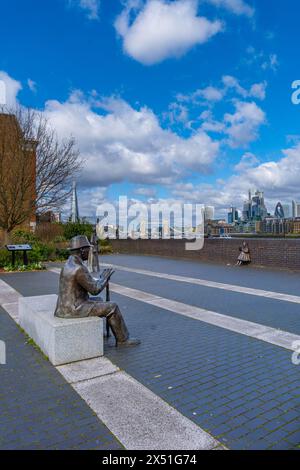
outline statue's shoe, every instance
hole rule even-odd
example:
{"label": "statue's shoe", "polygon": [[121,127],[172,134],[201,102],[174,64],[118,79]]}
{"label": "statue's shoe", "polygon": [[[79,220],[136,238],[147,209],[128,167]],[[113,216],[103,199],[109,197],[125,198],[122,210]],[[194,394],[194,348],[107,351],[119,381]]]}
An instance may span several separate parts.
{"label": "statue's shoe", "polygon": [[127,347],[126,346],[128,347],[131,346],[135,346],[141,344],[141,341],[137,339],[133,338],[128,339],[127,341],[123,342],[119,342],[118,341],[117,346]]}

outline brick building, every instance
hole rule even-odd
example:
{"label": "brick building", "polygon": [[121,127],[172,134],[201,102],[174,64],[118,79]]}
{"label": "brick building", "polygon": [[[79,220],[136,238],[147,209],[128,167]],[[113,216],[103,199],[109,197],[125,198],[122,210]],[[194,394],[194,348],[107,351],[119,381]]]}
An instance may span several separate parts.
{"label": "brick building", "polygon": [[24,138],[24,135],[16,117],[10,114],[0,114],[0,237],[2,244],[7,238],[6,234],[16,227],[27,229],[32,229],[36,224],[35,205],[36,169],[36,142]]}

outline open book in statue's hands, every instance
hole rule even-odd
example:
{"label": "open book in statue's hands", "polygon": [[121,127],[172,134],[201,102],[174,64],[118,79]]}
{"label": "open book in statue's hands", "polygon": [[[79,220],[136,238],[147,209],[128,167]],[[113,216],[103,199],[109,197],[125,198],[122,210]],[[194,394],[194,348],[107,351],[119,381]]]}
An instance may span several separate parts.
{"label": "open book in statue's hands", "polygon": [[106,285],[110,280],[115,271],[114,270],[113,268],[106,268],[108,269],[104,269],[100,276],[100,279],[103,280],[104,284]]}

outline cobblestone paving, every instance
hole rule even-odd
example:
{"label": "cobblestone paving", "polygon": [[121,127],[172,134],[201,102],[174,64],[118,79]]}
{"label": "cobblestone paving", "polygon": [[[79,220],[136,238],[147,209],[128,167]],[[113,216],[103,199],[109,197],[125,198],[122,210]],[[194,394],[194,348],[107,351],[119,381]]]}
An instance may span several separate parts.
{"label": "cobblestone paving", "polygon": [[149,293],[192,305],[212,311],[269,326],[300,335],[300,305],[284,301],[275,300],[256,296],[232,292],[163,279],[159,279],[144,275],[118,271],[114,276],[114,282],[129,287],[145,291]]}
{"label": "cobblestone paving", "polygon": [[27,340],[25,336],[4,310],[0,308],[0,339],[6,342],[7,354],[7,365],[0,365],[0,449],[12,450],[21,449],[122,449],[121,445],[93,413],[93,412],[56,370],[31,344],[27,344]]}
{"label": "cobblestone paving", "polygon": [[[113,299],[119,303],[127,321],[132,335],[143,339],[140,347],[118,350],[106,344],[106,356],[123,369],[231,449],[296,449],[300,447],[300,367],[294,366],[291,361],[291,352],[251,338],[165,311],[125,297],[113,295]],[[25,273],[21,278],[16,275],[5,276],[4,280],[25,295],[57,293],[58,275],[43,272],[33,281],[32,275]],[[172,282],[169,292],[164,292],[164,296],[171,298],[181,292],[185,292],[186,286]],[[150,292],[148,276],[142,283],[142,290]],[[162,280],[156,279],[155,295],[159,295]],[[186,303],[191,303],[193,299],[188,290],[187,296]],[[249,296],[243,295],[244,302],[248,301]],[[224,294],[223,304],[228,300]],[[131,274],[127,273],[127,279],[131,279]],[[214,295],[216,290],[210,289]]]}
{"label": "cobblestone paving", "polygon": [[299,284],[300,286],[300,272],[283,271],[259,268],[251,266],[243,267],[230,266],[213,263],[197,262],[197,253],[195,253],[195,261],[177,260],[152,256],[116,255],[108,255],[100,257],[102,262],[148,270],[164,273],[205,279],[217,282],[233,284],[246,287],[266,290],[295,295],[300,295]]}
{"label": "cobblestone paving", "polygon": [[296,449],[300,442],[300,368],[292,365],[290,352],[274,346],[186,318],[119,296],[114,295],[126,317],[132,334],[142,339],[142,345],[137,349],[118,350],[111,347],[106,348],[106,355],[116,364],[164,399],[231,449]]}

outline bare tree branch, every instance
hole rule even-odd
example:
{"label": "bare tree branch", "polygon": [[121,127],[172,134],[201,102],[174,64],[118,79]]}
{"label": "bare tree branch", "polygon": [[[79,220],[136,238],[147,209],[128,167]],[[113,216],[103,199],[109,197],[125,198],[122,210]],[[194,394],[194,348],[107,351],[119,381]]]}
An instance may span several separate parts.
{"label": "bare tree branch", "polygon": [[9,233],[17,226],[22,224],[36,214],[59,208],[64,205],[68,196],[71,192],[71,182],[78,173],[82,164],[74,139],[71,135],[64,140],[59,140],[55,131],[50,125],[43,113],[35,110],[19,107],[13,110],[0,109],[0,228]]}

